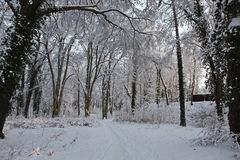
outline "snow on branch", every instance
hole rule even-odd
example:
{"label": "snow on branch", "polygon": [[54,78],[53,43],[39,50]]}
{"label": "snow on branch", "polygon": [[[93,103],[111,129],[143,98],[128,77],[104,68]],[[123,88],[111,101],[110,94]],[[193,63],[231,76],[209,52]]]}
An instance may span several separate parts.
{"label": "snow on branch", "polygon": [[93,5],[72,5],[68,6],[70,5],[62,6],[55,6],[50,8],[44,9],[42,11],[42,15],[48,15],[52,13],[55,13],[67,11],[79,10],[84,11],[88,11],[95,10],[93,9],[97,7],[97,5],[95,4]]}
{"label": "snow on branch", "polygon": [[107,13],[111,13],[115,12],[127,18],[130,24],[134,31],[143,34],[147,34],[143,32],[142,32],[135,28],[135,27],[132,21],[134,20],[138,20],[142,19],[147,20],[146,18],[132,17],[117,9],[113,9],[100,10],[97,8],[97,4],[92,4],[94,5],[79,5],[55,6],[51,8],[43,9],[41,13],[42,16],[47,15],[54,13],[56,13],[68,11],[85,11],[94,13],[94,14],[103,16],[106,21],[116,27],[122,29],[120,30],[124,30],[122,27],[112,21],[108,18]]}
{"label": "snow on branch", "polygon": [[240,17],[236,17],[238,18],[232,18],[231,22],[228,27],[228,28],[240,26]]}

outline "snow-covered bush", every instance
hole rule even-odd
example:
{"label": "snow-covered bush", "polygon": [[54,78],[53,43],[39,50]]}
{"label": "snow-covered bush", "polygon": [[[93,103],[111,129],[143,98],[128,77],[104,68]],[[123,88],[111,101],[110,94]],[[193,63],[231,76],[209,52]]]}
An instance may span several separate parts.
{"label": "snow-covered bush", "polygon": [[206,146],[213,145],[224,144],[230,147],[231,147],[235,154],[234,155],[235,158],[239,159],[240,157],[240,147],[237,141],[237,139],[240,135],[236,135],[230,134],[229,130],[221,123],[216,121],[216,122],[204,129],[200,132],[200,136],[196,139],[193,140],[193,144],[195,145]]}
{"label": "snow-covered bush", "polygon": [[226,121],[227,123],[226,116],[224,122],[219,122],[216,112],[215,105],[210,102],[197,102],[199,103],[194,103],[194,105],[193,106],[189,106],[188,111],[188,123],[193,126],[197,127],[204,128],[200,133],[198,138],[193,140],[193,143],[199,145],[205,145],[203,146],[210,145],[215,145],[223,143],[229,140],[231,140],[231,136],[226,126]]}
{"label": "snow-covered bush", "polygon": [[98,120],[95,120],[97,119],[93,117],[87,118],[36,118],[26,119],[22,117],[14,118],[9,117],[6,122],[5,129],[18,128],[30,129],[41,128],[56,127],[60,128],[64,128],[68,126],[87,126],[91,127],[98,126],[99,124]]}
{"label": "snow-covered bush", "polygon": [[217,121],[216,109],[215,111],[214,105],[211,105],[211,103],[207,102],[202,103],[202,102],[198,103],[194,103],[194,105],[187,107],[187,120],[188,124],[193,126],[201,128],[205,128],[209,126],[213,126],[211,125]]}
{"label": "snow-covered bush", "polygon": [[168,105],[162,104],[158,105],[154,104],[149,104],[151,105],[142,106],[137,108],[134,112],[134,114],[133,115],[130,109],[124,109],[115,113],[115,120],[118,121],[126,121],[142,123],[151,123],[155,124],[164,123],[170,123],[175,124],[179,123],[179,108],[175,106],[177,105],[172,104],[167,106]]}
{"label": "snow-covered bush", "polygon": [[[140,106],[134,111],[134,116],[132,113],[130,108],[123,108],[122,110],[118,111],[115,112],[115,120],[118,121],[126,121],[142,123],[153,123],[155,124],[164,123],[179,124],[180,114],[180,108],[179,103],[172,103],[169,105],[164,104],[166,103],[162,103],[158,105],[156,104],[148,104]],[[213,102],[199,102],[195,103],[191,106],[190,103],[186,102],[186,115],[187,125],[193,126],[201,128],[206,128],[213,125],[217,120],[216,110],[214,104],[211,103]]]}
{"label": "snow-covered bush", "polygon": [[220,122],[214,121],[216,122],[211,124],[211,125],[204,129],[200,132],[200,136],[196,139],[193,140],[193,142],[194,144],[206,146],[207,145],[215,145],[223,143],[231,139],[231,136],[228,130],[223,126],[222,122]]}
{"label": "snow-covered bush", "polygon": [[237,144],[237,139],[238,137],[239,139],[240,135],[232,135],[233,139],[232,147],[235,152],[234,158],[235,157],[239,159],[240,159],[240,146],[238,142]]}

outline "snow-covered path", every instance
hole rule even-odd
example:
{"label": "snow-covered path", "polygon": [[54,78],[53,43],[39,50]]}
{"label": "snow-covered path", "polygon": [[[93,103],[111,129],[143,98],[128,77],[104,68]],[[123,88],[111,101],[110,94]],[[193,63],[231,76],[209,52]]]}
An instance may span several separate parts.
{"label": "snow-covered path", "polygon": [[79,127],[57,128],[33,129],[32,130],[16,129],[10,131],[5,140],[0,141],[0,159],[4,160],[3,158],[7,156],[11,158],[11,149],[17,151],[12,155],[12,159],[21,160],[101,160],[234,160],[234,153],[229,149],[223,146],[215,147],[217,146],[207,147],[192,146],[191,139],[196,138],[200,130],[195,128],[189,127],[184,128],[176,125],[161,125],[125,124],[114,122],[110,120],[105,120],[100,122],[100,127]]}
{"label": "snow-covered path", "polygon": [[146,125],[120,124],[108,121],[103,122],[103,127],[107,134],[106,136],[109,137],[110,144],[107,148],[107,153],[103,154],[103,160],[111,160],[115,159],[120,160],[178,160],[218,160],[222,159],[226,160],[230,160],[233,153],[225,151],[227,150],[222,148],[208,147],[202,147],[192,146],[191,139],[196,138],[200,130],[197,131],[196,128],[184,128],[177,126],[172,126],[166,125],[156,126]]}

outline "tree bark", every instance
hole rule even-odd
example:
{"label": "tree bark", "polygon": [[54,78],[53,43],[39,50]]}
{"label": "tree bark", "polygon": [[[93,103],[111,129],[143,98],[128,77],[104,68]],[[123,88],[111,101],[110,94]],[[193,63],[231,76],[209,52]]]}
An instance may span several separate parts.
{"label": "tree bark", "polygon": [[167,88],[162,76],[161,71],[162,70],[159,70],[159,74],[161,81],[163,85],[165,98],[166,98],[166,104],[169,105],[169,101],[168,97]]}
{"label": "tree bark", "polygon": [[133,42],[133,55],[132,59],[133,67],[132,75],[131,88],[131,111],[133,115],[136,108],[136,104],[137,92],[137,88],[138,72],[138,64],[137,49],[138,48],[137,43],[135,39],[135,33],[134,31]]}
{"label": "tree bark", "polygon": [[238,136],[236,136],[239,144],[240,142],[240,136],[239,138],[240,130],[240,85],[239,81],[240,77],[240,44],[240,24],[234,25],[236,26],[232,26],[231,22],[235,19],[233,18],[238,18],[239,20],[240,14],[240,3],[238,0],[234,0],[230,2],[229,3],[226,10],[230,25],[228,26],[228,30],[226,40],[229,46],[228,52],[226,53],[227,59],[227,66],[228,70],[227,75],[227,85],[228,89],[227,96],[227,104],[229,108],[229,113],[228,115],[230,131]]}
{"label": "tree bark", "polygon": [[34,71],[30,73],[30,81],[27,94],[26,97],[26,101],[24,111],[24,117],[27,118],[28,118],[29,108],[32,95],[35,84],[37,74],[38,73]]}
{"label": "tree bark", "polygon": [[86,74],[85,90],[85,117],[89,117],[90,116],[91,100],[92,96],[90,95],[92,94],[91,91],[91,85],[93,74],[93,57],[94,59],[93,54],[93,43],[91,42],[89,42],[87,52],[87,67],[86,72],[87,76]]}
{"label": "tree bark", "polygon": [[157,72],[156,87],[156,95],[155,96],[156,104],[159,104],[160,102],[161,91],[161,87],[160,83],[161,85],[160,80],[160,75],[159,70],[156,66]]}
{"label": "tree bark", "polygon": [[186,126],[185,109],[185,103],[184,86],[183,69],[182,58],[181,47],[179,33],[178,25],[178,21],[176,11],[175,4],[175,0],[172,0],[172,7],[174,19],[175,28],[176,36],[176,48],[178,64],[178,68],[179,86],[179,91],[180,109],[180,126]]}
{"label": "tree bark", "polygon": [[134,67],[133,75],[132,78],[132,82],[131,87],[132,87],[131,102],[131,109],[133,115],[134,113],[134,111],[136,107],[136,103],[137,89],[137,74],[136,67]]}
{"label": "tree bark", "polygon": [[21,79],[20,81],[19,94],[17,97],[17,105],[16,109],[17,111],[16,115],[19,116],[21,114],[22,114],[24,107],[24,97],[25,81],[25,65],[23,68]]}
{"label": "tree bark", "polygon": [[80,115],[80,85],[78,82],[77,93],[77,104],[78,118]]}
{"label": "tree bark", "polygon": [[108,107],[108,103],[107,105],[108,101],[106,100],[107,98],[107,87],[106,78],[106,74],[103,75],[102,84],[102,119],[107,119]]}
{"label": "tree bark", "polygon": [[36,80],[36,88],[34,89],[33,104],[33,113],[35,117],[38,116],[40,108],[40,106],[42,95],[42,87],[38,85],[40,85],[41,77],[39,77],[39,80]]}
{"label": "tree bark", "polygon": [[196,73],[196,59],[194,56],[193,61],[193,74],[192,79],[191,90],[191,105],[193,105],[193,101],[192,100],[193,100],[194,90],[195,92],[195,87],[196,75],[195,77]]}

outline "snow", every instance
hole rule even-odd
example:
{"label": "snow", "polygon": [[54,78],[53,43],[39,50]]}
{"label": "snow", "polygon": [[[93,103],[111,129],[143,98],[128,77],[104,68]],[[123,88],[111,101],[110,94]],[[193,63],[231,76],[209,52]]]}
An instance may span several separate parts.
{"label": "snow", "polygon": [[35,118],[31,119],[8,117],[5,127],[6,138],[0,141],[0,160],[77,160],[81,159],[86,160],[194,160],[235,160],[240,158],[240,148],[232,143],[227,124],[219,125],[216,121],[214,106],[211,102],[199,102],[192,105],[186,102],[187,123],[189,127],[179,127],[179,103],[173,103],[168,106],[161,104],[157,106],[152,105],[135,111],[135,116],[131,118],[124,112],[115,112],[116,115],[109,120],[101,120],[100,117],[101,110],[94,110],[94,113],[88,118],[68,118],[64,117],[58,118]]}
{"label": "snow", "polygon": [[33,128],[35,129],[17,128],[11,129],[7,131],[6,139],[0,141],[0,160],[57,160],[77,160],[81,159],[86,160],[194,160],[234,160],[235,153],[225,144],[214,146],[201,146],[193,145],[192,140],[197,138],[202,129],[201,128],[187,127],[182,127],[172,124],[163,124],[155,125],[151,124],[123,123],[116,122],[112,120],[99,120],[99,125],[94,125],[93,127],[79,126],[65,126],[65,128],[54,127],[50,128]]}
{"label": "snow", "polygon": [[[160,124],[164,123],[165,124],[180,124],[180,120],[179,116],[180,114],[179,103],[170,103],[168,106],[164,103],[166,102],[162,102],[158,105],[154,104],[151,104],[137,108],[134,112],[134,115],[130,112],[124,109],[120,111],[115,111],[115,120],[125,122],[123,121],[142,123]],[[190,102],[186,102],[188,103],[185,103],[186,107],[186,113],[187,125],[195,126],[196,127],[201,128],[205,128],[207,127],[216,121],[217,121],[217,117],[215,109],[213,102],[194,102],[194,105],[191,105]]]}
{"label": "snow", "polygon": [[38,118],[26,119],[22,117],[16,117],[18,118],[10,117],[7,121],[5,127],[8,130],[12,128],[34,129],[37,128],[45,128],[54,127],[63,128],[71,126],[84,126],[95,127],[99,125],[98,121],[94,117],[90,118]]}
{"label": "snow", "polygon": [[236,17],[238,18],[232,18],[231,23],[230,23],[228,28],[240,26],[240,17]]}

